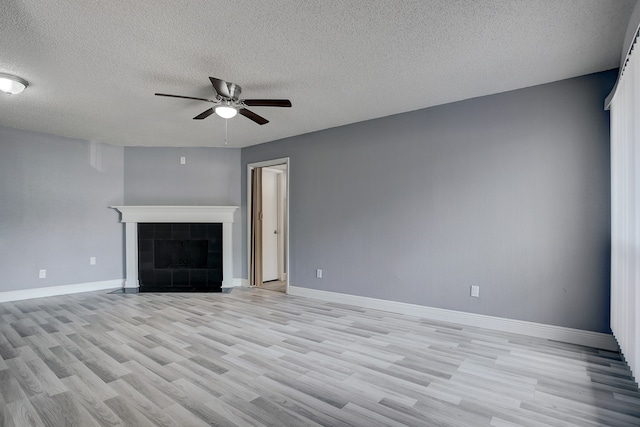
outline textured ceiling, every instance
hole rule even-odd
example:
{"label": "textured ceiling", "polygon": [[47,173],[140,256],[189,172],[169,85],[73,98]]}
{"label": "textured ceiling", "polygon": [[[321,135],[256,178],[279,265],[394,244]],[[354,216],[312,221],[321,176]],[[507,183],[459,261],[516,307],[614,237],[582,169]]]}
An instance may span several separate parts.
{"label": "textured ceiling", "polygon": [[626,24],[636,0],[466,0],[375,1],[367,0],[267,1],[245,0],[197,1],[155,0],[2,0],[0,11],[0,72],[19,75],[31,83],[22,95],[0,96],[0,125],[125,146],[224,146],[225,121],[214,115],[200,122],[191,119],[211,106],[203,102],[154,96],[155,92],[210,98],[213,94],[207,77],[211,76],[241,84],[244,98],[289,98],[293,108],[251,107],[271,122],[261,127],[241,116],[228,121],[228,146],[242,147],[337,126],[460,100],[554,81],[618,67]]}

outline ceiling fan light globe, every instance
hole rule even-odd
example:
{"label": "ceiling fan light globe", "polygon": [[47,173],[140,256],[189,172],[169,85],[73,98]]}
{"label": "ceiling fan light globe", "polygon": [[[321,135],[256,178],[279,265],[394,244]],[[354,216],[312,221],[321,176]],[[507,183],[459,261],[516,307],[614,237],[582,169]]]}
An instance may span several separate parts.
{"label": "ceiling fan light globe", "polygon": [[219,106],[215,108],[215,113],[219,116],[225,119],[229,119],[235,117],[238,113],[237,109],[229,106]]}
{"label": "ceiling fan light globe", "polygon": [[18,94],[24,90],[28,85],[26,81],[16,76],[5,74],[0,74],[0,92],[2,92],[10,95],[14,94]]}

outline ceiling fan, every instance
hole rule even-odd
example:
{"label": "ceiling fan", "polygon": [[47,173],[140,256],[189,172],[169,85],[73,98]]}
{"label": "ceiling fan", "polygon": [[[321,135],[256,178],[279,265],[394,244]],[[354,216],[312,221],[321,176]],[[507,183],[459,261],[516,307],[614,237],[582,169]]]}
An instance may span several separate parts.
{"label": "ceiling fan", "polygon": [[195,100],[213,103],[215,106],[194,117],[194,120],[201,120],[206,118],[215,112],[219,116],[226,119],[235,117],[238,113],[260,125],[264,125],[269,121],[245,107],[292,107],[291,101],[284,99],[240,99],[241,87],[237,84],[225,81],[217,78],[209,77],[211,83],[215,94],[215,99],[209,99],[177,95],[159,93],[155,93],[156,96],[162,96]]}

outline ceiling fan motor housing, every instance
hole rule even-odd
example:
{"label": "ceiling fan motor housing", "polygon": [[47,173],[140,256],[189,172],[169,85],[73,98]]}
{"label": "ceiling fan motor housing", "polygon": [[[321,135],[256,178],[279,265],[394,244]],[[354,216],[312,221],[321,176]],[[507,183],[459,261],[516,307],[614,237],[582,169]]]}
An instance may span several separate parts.
{"label": "ceiling fan motor housing", "polygon": [[234,83],[228,82],[227,83],[228,91],[230,95],[230,100],[238,102],[242,89],[241,91],[241,86],[238,85]]}

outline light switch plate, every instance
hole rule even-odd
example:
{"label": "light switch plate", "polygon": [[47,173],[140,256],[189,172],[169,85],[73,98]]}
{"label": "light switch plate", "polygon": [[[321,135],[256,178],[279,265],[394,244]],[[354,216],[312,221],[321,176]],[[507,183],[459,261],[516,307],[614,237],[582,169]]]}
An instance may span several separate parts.
{"label": "light switch plate", "polygon": [[479,297],[479,286],[475,285],[472,285],[471,288],[471,296],[474,297]]}
{"label": "light switch plate", "polygon": [[316,272],[316,277],[318,278],[322,278],[322,269],[317,269]]}

